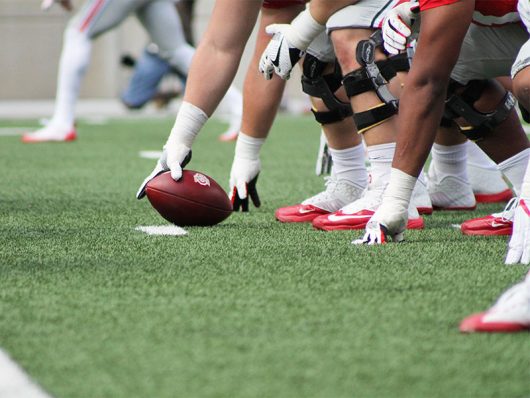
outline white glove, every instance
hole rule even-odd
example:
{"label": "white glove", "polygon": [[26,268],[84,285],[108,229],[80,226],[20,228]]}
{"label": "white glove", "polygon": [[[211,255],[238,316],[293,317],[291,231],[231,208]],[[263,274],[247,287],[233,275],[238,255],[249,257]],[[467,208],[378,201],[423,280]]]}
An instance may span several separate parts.
{"label": "white glove", "polygon": [[181,144],[179,147],[168,150],[168,145],[164,146],[163,152],[153,170],[144,180],[138,190],[136,196],[137,199],[142,199],[146,194],[146,187],[149,181],[166,171],[171,170],[171,175],[173,179],[177,180],[182,177],[182,169],[191,159],[191,149]]}
{"label": "white glove", "polygon": [[512,236],[508,245],[508,252],[506,257],[505,264],[510,265],[519,263],[526,264],[530,264],[530,210],[528,206],[530,203],[530,198],[520,198],[517,208],[515,209]]}
{"label": "white glove", "polygon": [[239,211],[240,207],[242,212],[247,212],[249,209],[249,196],[256,208],[260,207],[261,203],[256,187],[257,180],[261,169],[261,164],[259,159],[255,160],[240,158],[236,156],[233,162],[230,175],[230,199],[232,203],[234,211]]}
{"label": "white glove", "polygon": [[271,40],[264,51],[260,59],[259,66],[259,70],[266,80],[272,79],[274,72],[283,79],[287,80],[294,66],[302,57],[312,41],[323,31],[325,27],[314,20],[309,11],[305,10],[290,24],[273,24],[266,27],[266,33],[273,36]]}
{"label": "white glove", "polygon": [[419,5],[417,1],[413,1],[409,2],[403,3],[388,11],[382,23],[382,32],[384,43],[384,47],[387,52],[391,54],[397,54],[401,51],[405,50],[408,39],[412,33],[411,28],[419,12]]}

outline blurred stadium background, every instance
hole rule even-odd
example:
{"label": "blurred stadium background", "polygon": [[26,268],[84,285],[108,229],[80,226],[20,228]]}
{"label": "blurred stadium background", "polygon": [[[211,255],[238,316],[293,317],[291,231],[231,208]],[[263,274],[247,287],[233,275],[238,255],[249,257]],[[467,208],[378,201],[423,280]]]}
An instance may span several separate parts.
{"label": "blurred stadium background", "polygon": [[[0,74],[2,82],[0,93],[0,118],[8,118],[47,117],[51,115],[56,86],[58,64],[61,50],[63,31],[69,19],[73,14],[56,5],[44,13],[40,8],[40,0],[0,0]],[[119,102],[119,95],[127,83],[131,71],[120,65],[120,56],[127,53],[138,56],[148,42],[148,37],[135,17],[131,16],[118,28],[101,36],[95,41],[90,66],[83,82],[78,110],[79,117],[98,111],[122,116],[126,111]],[[194,37],[198,44],[206,26],[215,0],[196,0],[193,24]],[[251,37],[243,58],[235,81],[236,87],[241,88],[245,73],[252,51],[253,37]],[[299,79],[295,75],[288,86],[288,95],[292,98],[302,98],[299,87]],[[75,13],[84,2],[81,0],[72,0]]]}

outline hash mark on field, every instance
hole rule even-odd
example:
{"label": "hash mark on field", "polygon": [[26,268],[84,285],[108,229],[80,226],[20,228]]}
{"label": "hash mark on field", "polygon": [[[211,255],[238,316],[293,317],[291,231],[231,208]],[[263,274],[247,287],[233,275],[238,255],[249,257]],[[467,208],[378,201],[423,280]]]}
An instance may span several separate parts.
{"label": "hash mark on field", "polygon": [[139,154],[140,157],[148,159],[159,159],[162,154],[162,151],[140,151]]}
{"label": "hash mark on field", "polygon": [[135,228],[135,230],[146,233],[146,234],[151,235],[178,236],[183,236],[188,234],[188,232],[182,228],[175,225],[164,225],[162,226],[139,226]]}
{"label": "hash mark on field", "polygon": [[0,349],[0,397],[5,398],[52,398],[41,387],[34,383],[18,364],[9,357],[7,353]]}

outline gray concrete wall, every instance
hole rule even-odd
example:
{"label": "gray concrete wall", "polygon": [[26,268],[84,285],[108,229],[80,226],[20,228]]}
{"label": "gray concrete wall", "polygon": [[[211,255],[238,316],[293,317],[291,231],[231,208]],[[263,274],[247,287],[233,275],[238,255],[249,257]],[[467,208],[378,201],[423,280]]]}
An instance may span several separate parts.
{"label": "gray concrete wall", "polygon": [[[48,13],[40,11],[40,0],[0,0],[0,77],[1,83],[0,100],[43,99],[52,99],[55,94],[57,71],[61,49],[63,31],[71,15],[56,4]],[[148,38],[133,15],[119,28],[102,36],[95,41],[90,67],[82,86],[81,98],[113,98],[122,90],[129,73],[119,66],[120,55],[125,52],[140,54]],[[199,18],[207,19],[210,5],[208,1],[199,1]],[[84,2],[73,0],[76,11]],[[199,26],[205,26],[205,21],[197,21]]]}
{"label": "gray concrete wall", "polygon": [[[63,31],[71,15],[56,4],[49,12],[40,11],[40,0],[0,0],[0,101],[23,100],[40,100],[53,99],[55,95],[58,65],[61,49]],[[82,84],[81,98],[116,98],[124,87],[130,72],[119,66],[120,55],[127,52],[139,55],[149,39],[133,15],[120,27],[95,40],[90,68]],[[215,0],[198,0],[194,24],[195,38],[198,42],[206,26]],[[251,37],[234,84],[240,88],[253,46],[254,39]],[[292,93],[299,96],[299,84],[295,76],[289,86]],[[82,6],[84,0],[73,0],[74,12]]]}

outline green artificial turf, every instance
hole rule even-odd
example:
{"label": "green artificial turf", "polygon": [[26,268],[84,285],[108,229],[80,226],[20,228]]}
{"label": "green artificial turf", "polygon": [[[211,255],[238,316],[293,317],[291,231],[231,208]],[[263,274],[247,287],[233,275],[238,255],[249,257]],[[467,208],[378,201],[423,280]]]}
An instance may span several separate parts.
{"label": "green artificial turf", "polygon": [[[150,237],[134,230],[138,225],[162,225],[166,222],[144,201],[134,199],[135,190],[156,162],[139,158],[139,150],[159,150],[172,124],[171,119],[113,121],[105,125],[80,124],[77,143],[22,145],[17,137],[0,137],[0,344],[49,394],[59,397],[530,397],[530,346],[527,333],[507,335],[463,335],[458,332],[459,321],[468,314],[488,308],[503,290],[523,277],[526,266],[503,266],[506,238],[463,237],[451,224],[502,209],[502,205],[480,206],[475,213],[440,212],[426,218],[426,230],[406,233],[407,243],[377,247],[355,247],[348,243],[362,232],[318,232],[306,224],[288,225],[274,221],[275,208],[296,203],[321,190],[324,182],[313,174],[319,131],[311,118],[280,117],[262,152],[263,169],[258,186],[264,206],[247,214],[236,214],[213,228],[189,228],[186,237]],[[216,141],[223,125],[210,122],[194,146],[194,157],[189,167],[207,173],[226,188],[234,145]]]}

